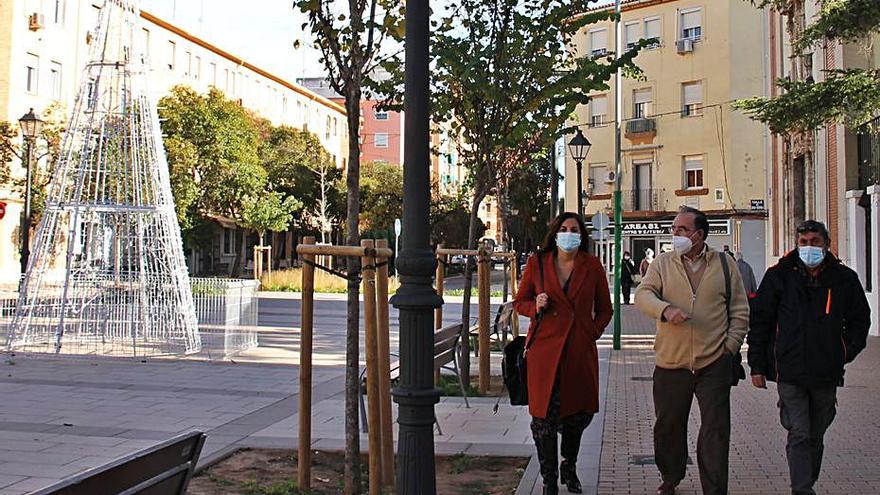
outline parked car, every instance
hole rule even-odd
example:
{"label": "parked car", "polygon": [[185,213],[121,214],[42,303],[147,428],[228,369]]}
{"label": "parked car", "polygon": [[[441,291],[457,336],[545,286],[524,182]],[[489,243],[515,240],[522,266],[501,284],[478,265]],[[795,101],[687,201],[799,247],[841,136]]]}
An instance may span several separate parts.
{"label": "parked car", "polygon": [[456,265],[465,265],[467,261],[467,256],[463,255],[454,255],[451,259],[451,264]]}

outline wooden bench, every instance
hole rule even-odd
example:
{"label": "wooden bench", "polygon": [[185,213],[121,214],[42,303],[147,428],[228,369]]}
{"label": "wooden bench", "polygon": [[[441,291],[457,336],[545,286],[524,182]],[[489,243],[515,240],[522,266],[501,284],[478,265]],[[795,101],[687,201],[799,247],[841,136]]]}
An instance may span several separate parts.
{"label": "wooden bench", "polygon": [[204,433],[196,431],[180,435],[138,452],[122,457],[103,466],[91,469],[33,493],[33,495],[181,495],[185,493],[206,438]]}
{"label": "wooden bench", "polygon": [[[458,323],[437,330],[434,334],[434,369],[444,369],[453,372],[457,378],[467,408],[470,407],[458,364],[458,355],[460,351],[460,341],[462,324]],[[366,391],[366,369],[363,369],[360,374],[361,392],[359,397],[360,403],[362,429],[364,433],[368,432],[366,417],[366,407],[364,398]],[[391,363],[390,370],[391,381],[398,380],[400,371],[400,360]],[[439,435],[443,434],[435,415],[435,422]],[[390,354],[399,359],[397,354]]]}

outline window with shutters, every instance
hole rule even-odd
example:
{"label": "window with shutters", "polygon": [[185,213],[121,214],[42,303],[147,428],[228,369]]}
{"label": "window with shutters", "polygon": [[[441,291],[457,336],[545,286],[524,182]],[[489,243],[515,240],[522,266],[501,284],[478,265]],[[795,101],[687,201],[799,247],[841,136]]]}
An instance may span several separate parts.
{"label": "window with shutters", "polygon": [[680,14],[681,39],[688,39],[696,41],[701,39],[702,35],[702,13],[701,9],[692,9],[683,11]]}
{"label": "window with shutters", "polygon": [[376,148],[388,148],[389,144],[389,137],[388,133],[375,133],[374,144]]}
{"label": "window with shutters", "polygon": [[685,117],[697,116],[702,115],[703,97],[703,93],[702,82],[696,81],[697,82],[683,83],[682,86],[682,116]]}
{"label": "window with shutters", "polygon": [[603,95],[592,97],[589,104],[590,106],[590,126],[598,126],[602,125],[606,122],[607,114],[607,96]]}
{"label": "window with shutters", "polygon": [[657,40],[648,48],[656,48],[660,46],[662,41],[662,31],[661,20],[658,16],[653,18],[646,18],[644,21],[644,39],[655,39]]}
{"label": "window with shutters", "polygon": [[589,31],[590,55],[594,57],[607,55],[608,50],[608,30],[603,28]]}
{"label": "window with shutters", "polygon": [[176,56],[176,43],[173,41],[169,41],[167,51],[167,66],[169,70],[175,70]]}
{"label": "window with shutters", "polygon": [[39,56],[29,53],[28,52],[26,59],[26,69],[25,73],[26,79],[26,91],[30,94],[37,94],[38,88]]}
{"label": "window with shutters", "polygon": [[62,84],[62,68],[60,63],[52,61],[50,67],[50,83],[51,97],[56,100],[61,100]]}
{"label": "window with shutters", "polygon": [[630,22],[625,24],[624,31],[625,41],[627,50],[631,49],[638,43],[641,38],[641,24],[638,20],[634,22]]}
{"label": "window with shutters", "polygon": [[691,155],[683,157],[684,171],[684,185],[686,189],[700,189],[704,188],[704,180],[703,155]]}
{"label": "window with shutters", "polygon": [[648,117],[651,113],[651,107],[652,99],[651,88],[639,89],[633,92],[633,100],[634,104],[633,111],[633,118],[638,119]]}

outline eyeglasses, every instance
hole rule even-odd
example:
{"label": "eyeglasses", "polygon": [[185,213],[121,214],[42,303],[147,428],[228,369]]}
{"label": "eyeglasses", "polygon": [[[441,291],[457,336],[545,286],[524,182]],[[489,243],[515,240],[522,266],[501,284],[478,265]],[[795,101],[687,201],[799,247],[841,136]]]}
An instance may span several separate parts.
{"label": "eyeglasses", "polygon": [[682,227],[671,226],[668,230],[669,233],[674,235],[685,234],[689,234],[695,231]]}

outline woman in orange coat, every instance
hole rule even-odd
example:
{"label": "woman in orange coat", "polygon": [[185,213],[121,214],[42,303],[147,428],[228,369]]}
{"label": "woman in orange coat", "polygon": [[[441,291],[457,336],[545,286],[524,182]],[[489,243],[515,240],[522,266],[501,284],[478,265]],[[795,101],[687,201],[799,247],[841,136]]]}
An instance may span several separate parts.
{"label": "woman in orange coat", "polygon": [[[596,343],[613,314],[605,270],[598,258],[587,252],[586,228],[576,213],[567,212],[560,215],[552,222],[541,251],[528,260],[514,304],[518,313],[532,319],[527,338],[531,345],[527,351],[529,410],[532,417],[531,428],[539,459],[545,494],[558,494],[557,474],[570,493],[581,493],[581,486],[576,473],[576,461],[582,434],[598,410],[598,355]],[[562,465],[558,467],[557,432],[562,433]],[[537,257],[541,257],[544,275],[542,284]],[[543,316],[539,327],[535,317],[540,311]]]}

